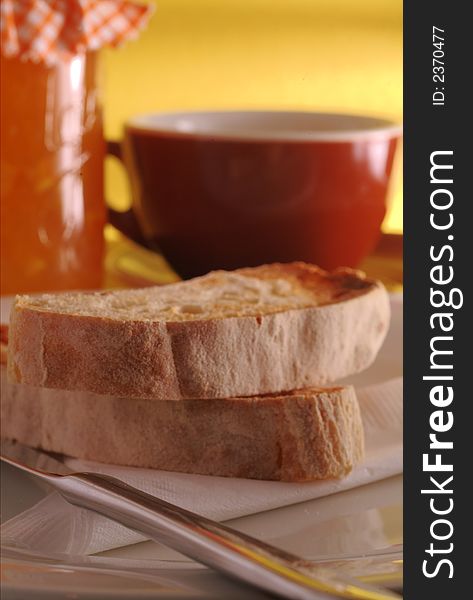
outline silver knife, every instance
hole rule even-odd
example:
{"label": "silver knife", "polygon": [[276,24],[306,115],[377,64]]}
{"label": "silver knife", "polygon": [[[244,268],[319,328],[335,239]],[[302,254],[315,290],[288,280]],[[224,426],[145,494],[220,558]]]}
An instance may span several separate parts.
{"label": "silver knife", "polygon": [[94,473],[74,472],[53,456],[14,442],[2,440],[1,451],[1,460],[38,477],[50,484],[70,503],[99,513],[178,551],[189,557],[231,577],[283,598],[298,600],[327,600],[335,598],[346,598],[354,600],[391,600],[401,598],[397,594],[348,577],[335,570],[319,566],[307,566],[302,559],[249,536],[136,489],[120,480],[106,475]]}

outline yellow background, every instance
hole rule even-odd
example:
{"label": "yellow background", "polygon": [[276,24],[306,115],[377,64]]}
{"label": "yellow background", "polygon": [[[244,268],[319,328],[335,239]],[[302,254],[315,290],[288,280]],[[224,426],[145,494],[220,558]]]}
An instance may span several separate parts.
{"label": "yellow background", "polygon": [[[197,109],[252,108],[322,110],[360,113],[386,117],[402,122],[402,0],[158,0],[152,21],[139,39],[118,50],[105,50],[104,55],[105,71],[104,90],[106,135],[119,139],[124,121],[133,114],[166,110]],[[107,194],[119,206],[127,203],[126,180],[120,168],[111,159],[107,165]],[[402,231],[402,202],[399,172],[393,190],[393,204],[384,225],[386,231]]]}

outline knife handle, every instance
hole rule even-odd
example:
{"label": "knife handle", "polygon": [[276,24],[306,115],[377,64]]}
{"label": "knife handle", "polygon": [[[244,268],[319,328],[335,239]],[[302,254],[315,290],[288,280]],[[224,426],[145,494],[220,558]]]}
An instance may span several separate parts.
{"label": "knife handle", "polygon": [[67,476],[53,477],[49,480],[70,503],[86,508],[112,519],[220,572],[277,596],[297,600],[326,600],[336,598],[349,598],[355,600],[391,600],[401,598],[397,594],[368,585],[324,567],[306,567],[299,558],[207,518],[198,515],[139,490],[115,478],[106,475],[93,473],[75,473]]}

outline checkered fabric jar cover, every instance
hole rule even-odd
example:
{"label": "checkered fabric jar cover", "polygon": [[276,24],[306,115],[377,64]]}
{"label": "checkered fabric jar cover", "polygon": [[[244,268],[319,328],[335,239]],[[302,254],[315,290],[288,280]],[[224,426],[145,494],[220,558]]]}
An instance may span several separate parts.
{"label": "checkered fabric jar cover", "polygon": [[146,25],[153,10],[153,6],[139,4],[126,0],[1,0],[1,42],[3,55],[11,57],[19,56],[25,60],[53,64],[59,59],[108,46],[116,47],[128,40],[136,38],[142,28]]}

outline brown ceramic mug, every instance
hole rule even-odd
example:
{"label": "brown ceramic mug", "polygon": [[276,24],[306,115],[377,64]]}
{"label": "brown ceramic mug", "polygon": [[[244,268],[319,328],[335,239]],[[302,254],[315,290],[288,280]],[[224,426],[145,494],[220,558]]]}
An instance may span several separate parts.
{"label": "brown ceramic mug", "polygon": [[401,127],[388,121],[369,117],[335,114],[259,111],[154,114],[136,117],[127,122],[120,153],[117,145],[111,147],[114,154],[122,154],[130,176],[133,198],[131,213],[115,216],[111,221],[132,237],[161,252],[180,275],[186,277],[196,276],[218,268],[230,269],[273,262],[307,261],[329,269],[339,266],[356,266],[377,244],[386,210],[388,190],[396,148],[401,135]]}

